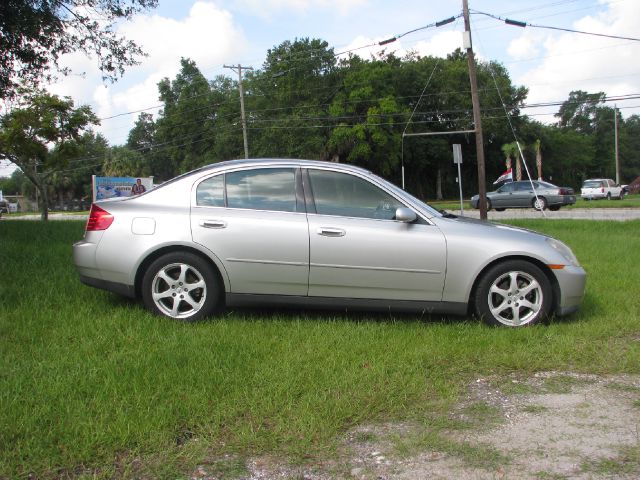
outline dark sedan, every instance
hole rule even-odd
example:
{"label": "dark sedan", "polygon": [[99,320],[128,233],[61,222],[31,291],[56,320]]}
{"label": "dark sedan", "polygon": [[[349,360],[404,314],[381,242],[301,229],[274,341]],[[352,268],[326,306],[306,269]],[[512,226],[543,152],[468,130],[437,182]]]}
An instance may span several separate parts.
{"label": "dark sedan", "polygon": [[[553,211],[559,210],[563,206],[575,204],[576,197],[573,189],[566,187],[559,187],[544,181],[517,181],[504,184],[498,190],[487,193],[487,210],[494,208],[498,211],[502,211],[508,208],[534,208],[538,210],[543,210],[547,208]],[[471,198],[471,206],[474,208],[479,208],[479,196],[476,195]]]}

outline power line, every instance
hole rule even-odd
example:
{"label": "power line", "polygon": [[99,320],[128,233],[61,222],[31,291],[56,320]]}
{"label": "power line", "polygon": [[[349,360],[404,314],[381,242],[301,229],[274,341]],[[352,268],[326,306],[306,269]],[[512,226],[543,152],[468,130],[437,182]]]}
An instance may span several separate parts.
{"label": "power line", "polygon": [[508,25],[522,27],[528,27],[555,30],[594,36],[617,39],[636,41],[640,42],[640,38],[615,35],[591,32],[577,30],[560,27],[542,25],[501,17],[501,16],[485,12],[474,10],[472,13],[489,17],[503,22]]}

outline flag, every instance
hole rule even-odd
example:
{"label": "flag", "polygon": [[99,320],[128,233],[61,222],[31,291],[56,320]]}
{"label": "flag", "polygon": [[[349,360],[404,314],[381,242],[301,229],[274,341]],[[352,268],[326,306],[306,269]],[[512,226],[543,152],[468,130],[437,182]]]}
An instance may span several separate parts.
{"label": "flag", "polygon": [[509,181],[513,181],[512,169],[510,168],[502,174],[497,180],[493,182],[494,185],[502,182]]}

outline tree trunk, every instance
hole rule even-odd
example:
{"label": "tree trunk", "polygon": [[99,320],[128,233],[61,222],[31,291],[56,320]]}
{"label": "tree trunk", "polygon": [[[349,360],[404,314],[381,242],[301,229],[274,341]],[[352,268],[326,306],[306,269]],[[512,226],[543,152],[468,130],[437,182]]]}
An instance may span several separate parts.
{"label": "tree trunk", "polygon": [[538,173],[538,180],[542,180],[542,157],[541,152],[538,148],[538,150],[536,153],[536,162]]}
{"label": "tree trunk", "polygon": [[49,204],[48,195],[47,189],[45,184],[41,189],[40,185],[36,185],[41,194],[42,207],[41,216],[41,220],[43,221],[47,221],[48,219]]}

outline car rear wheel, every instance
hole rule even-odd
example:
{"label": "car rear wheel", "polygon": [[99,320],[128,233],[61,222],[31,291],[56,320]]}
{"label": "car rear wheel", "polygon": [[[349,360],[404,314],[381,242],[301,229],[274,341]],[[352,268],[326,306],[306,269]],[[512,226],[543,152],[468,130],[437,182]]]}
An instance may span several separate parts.
{"label": "car rear wheel", "polygon": [[153,262],[145,273],[142,284],[142,295],[145,306],[154,313],[160,315],[183,321],[196,321],[206,317],[219,307],[221,302],[221,290],[217,276],[209,263],[197,255],[186,252],[175,252],[164,255]]}
{"label": "car rear wheel", "polygon": [[532,205],[534,209],[539,210],[541,211],[546,209],[547,207],[547,203],[546,198],[542,197],[538,197],[533,200]]}
{"label": "car rear wheel", "polygon": [[510,260],[498,264],[489,269],[482,277],[475,292],[474,301],[476,315],[490,325],[514,327],[518,327],[535,324],[547,318],[552,302],[552,288],[549,280],[542,270],[529,262],[521,260]]}

